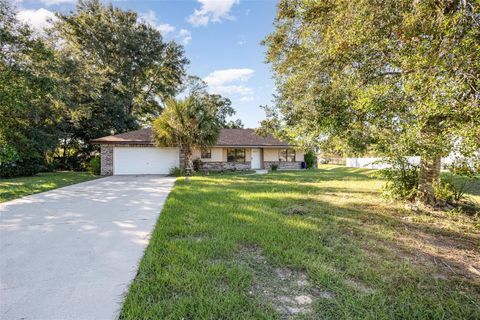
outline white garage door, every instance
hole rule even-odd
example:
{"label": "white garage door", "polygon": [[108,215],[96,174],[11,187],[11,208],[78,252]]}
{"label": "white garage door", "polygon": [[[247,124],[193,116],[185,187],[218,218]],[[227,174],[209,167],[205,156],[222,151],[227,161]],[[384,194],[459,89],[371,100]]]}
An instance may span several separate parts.
{"label": "white garage door", "polygon": [[179,167],[179,148],[173,148],[141,147],[115,147],[114,150],[113,169],[115,175],[136,174],[168,174],[171,167]]}

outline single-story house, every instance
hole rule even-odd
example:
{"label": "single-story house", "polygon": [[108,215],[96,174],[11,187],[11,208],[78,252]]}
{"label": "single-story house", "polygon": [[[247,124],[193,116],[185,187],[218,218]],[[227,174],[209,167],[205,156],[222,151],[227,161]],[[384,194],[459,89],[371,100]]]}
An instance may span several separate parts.
{"label": "single-story house", "polygon": [[[260,136],[252,129],[222,129],[216,142],[212,147],[205,150],[193,150],[193,159],[201,159],[201,170],[243,170],[269,168],[275,163],[281,169],[300,169],[304,158],[304,152],[295,148],[284,141],[277,139],[270,135],[266,136]],[[183,156],[179,147],[158,147],[153,140],[152,130],[149,128],[108,136],[96,139],[91,142],[101,146],[101,175],[144,174],[168,174],[172,167],[181,167],[183,163]]]}

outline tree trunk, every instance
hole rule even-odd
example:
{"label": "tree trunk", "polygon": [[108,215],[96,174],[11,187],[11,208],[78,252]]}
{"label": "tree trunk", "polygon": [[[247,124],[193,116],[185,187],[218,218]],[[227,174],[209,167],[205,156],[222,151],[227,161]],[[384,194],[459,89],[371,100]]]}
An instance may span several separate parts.
{"label": "tree trunk", "polygon": [[435,198],[434,187],[434,183],[438,182],[439,180],[441,165],[441,157],[437,156],[432,157],[421,157],[420,165],[419,180],[418,191],[416,200],[426,205],[432,205],[432,206],[437,204],[437,199]]}
{"label": "tree trunk", "polygon": [[184,161],[185,175],[185,179],[187,182],[193,171],[192,151],[189,146],[184,148],[184,154],[185,158]]}

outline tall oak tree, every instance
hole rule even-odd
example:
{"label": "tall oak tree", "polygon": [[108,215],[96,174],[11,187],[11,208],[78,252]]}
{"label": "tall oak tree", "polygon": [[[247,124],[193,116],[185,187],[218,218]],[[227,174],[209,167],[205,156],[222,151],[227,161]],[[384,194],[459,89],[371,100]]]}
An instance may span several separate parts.
{"label": "tall oak tree", "polygon": [[299,143],[310,145],[328,142],[347,152],[360,154],[368,150],[386,156],[420,155],[421,159],[418,199],[427,204],[435,203],[433,184],[439,178],[440,158],[454,152],[469,157],[480,149],[480,2],[476,0],[383,0],[330,0],[320,1],[298,0],[283,0],[279,2],[274,32],[263,41],[267,47],[267,62],[272,65],[277,86],[276,105],[267,109],[267,120],[262,124],[265,128]]}

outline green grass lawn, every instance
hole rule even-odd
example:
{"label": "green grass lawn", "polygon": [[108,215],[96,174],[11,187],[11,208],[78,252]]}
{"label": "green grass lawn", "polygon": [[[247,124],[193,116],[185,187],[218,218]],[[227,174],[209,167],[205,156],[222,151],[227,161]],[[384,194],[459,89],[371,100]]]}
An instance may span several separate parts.
{"label": "green grass lawn", "polygon": [[28,195],[46,191],[89,180],[99,177],[86,172],[50,172],[48,173],[40,173],[34,176],[28,177],[23,177],[7,179],[0,179],[0,202],[4,202]]}
{"label": "green grass lawn", "polygon": [[[428,212],[414,213],[405,209],[402,203],[384,200],[380,193],[382,182],[370,170],[328,166],[318,170],[305,171],[276,172],[266,175],[209,175],[192,177],[190,184],[179,178],[164,207],[136,277],[124,301],[120,319],[419,319],[480,319],[480,221],[478,216],[470,216],[460,213]],[[478,199],[476,190],[473,195]]]}

